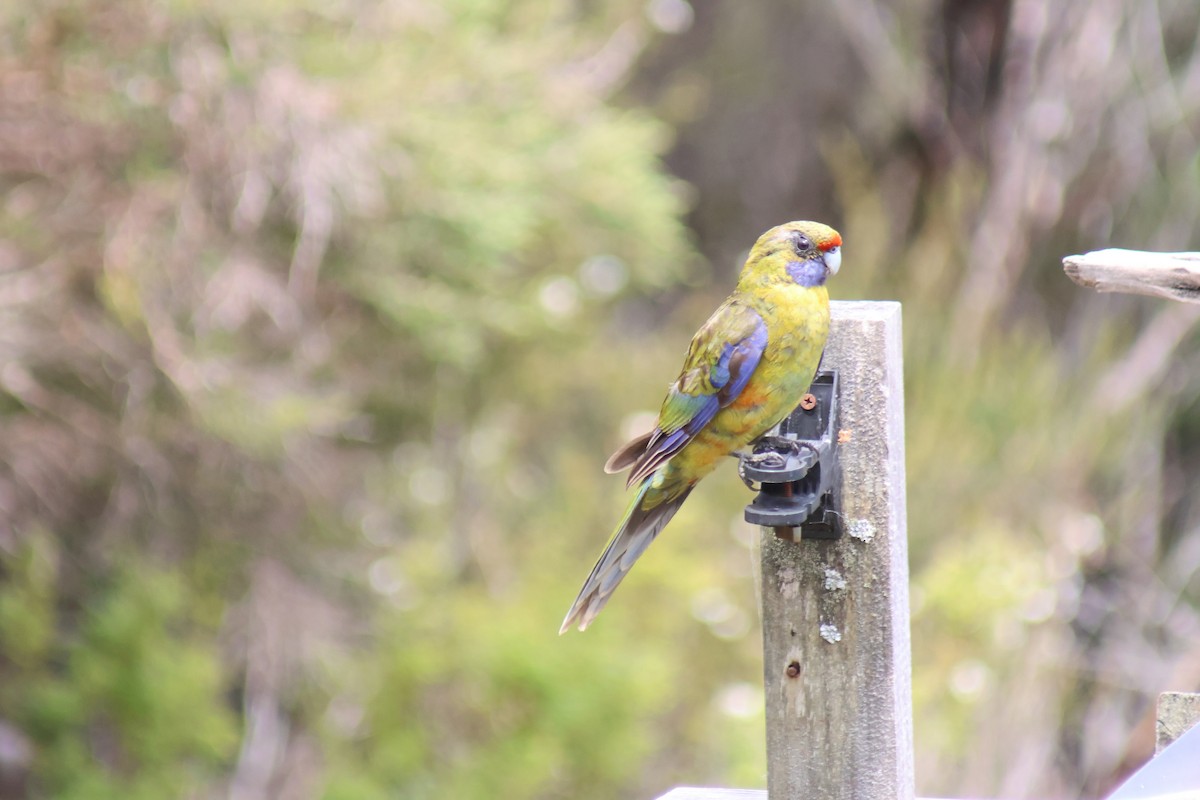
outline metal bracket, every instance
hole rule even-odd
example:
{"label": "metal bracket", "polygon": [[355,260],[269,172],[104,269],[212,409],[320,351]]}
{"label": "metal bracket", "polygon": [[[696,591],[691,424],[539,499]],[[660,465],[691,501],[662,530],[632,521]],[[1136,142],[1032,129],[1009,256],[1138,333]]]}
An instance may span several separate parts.
{"label": "metal bracket", "polygon": [[739,474],[749,487],[759,484],[759,494],[745,509],[744,516],[748,523],[773,528],[777,537],[795,541],[797,526],[803,539],[838,539],[843,533],[832,490],[837,472],[837,410],[838,380],[836,371],[824,371],[817,374],[805,399],[775,430],[758,440],[751,455],[740,457]]}

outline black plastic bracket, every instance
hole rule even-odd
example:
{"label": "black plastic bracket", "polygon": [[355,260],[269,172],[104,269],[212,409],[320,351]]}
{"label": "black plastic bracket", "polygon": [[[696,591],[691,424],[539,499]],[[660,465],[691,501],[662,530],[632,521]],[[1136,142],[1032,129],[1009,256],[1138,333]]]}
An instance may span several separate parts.
{"label": "black plastic bracket", "polygon": [[759,485],[759,494],[745,509],[744,516],[748,523],[773,528],[780,539],[795,540],[797,526],[803,539],[838,539],[843,533],[832,490],[837,472],[837,413],[838,379],[836,371],[824,371],[817,374],[806,398],[780,425],[777,431],[758,440],[751,454],[740,458],[739,473],[748,486]]}

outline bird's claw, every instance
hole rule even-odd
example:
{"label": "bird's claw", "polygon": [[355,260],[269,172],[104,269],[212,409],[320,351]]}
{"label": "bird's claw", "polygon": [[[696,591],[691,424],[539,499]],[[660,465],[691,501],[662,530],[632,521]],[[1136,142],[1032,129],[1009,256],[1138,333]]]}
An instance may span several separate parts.
{"label": "bird's claw", "polygon": [[759,439],[755,444],[753,455],[756,457],[760,456],[783,455],[798,456],[804,447],[816,452],[816,447],[808,441],[785,436],[766,436]]}
{"label": "bird's claw", "polygon": [[741,466],[748,462],[754,467],[762,469],[782,469],[787,466],[788,459],[792,457],[798,457],[804,449],[810,450],[815,457],[819,457],[819,449],[809,441],[780,436],[770,436],[761,438],[756,442],[752,453],[742,456],[738,471],[741,472]]}
{"label": "bird's claw", "polygon": [[755,483],[755,481],[745,475],[744,470],[744,460],[739,461],[738,472],[739,477],[746,487],[752,491],[757,492],[761,490],[761,485]]}

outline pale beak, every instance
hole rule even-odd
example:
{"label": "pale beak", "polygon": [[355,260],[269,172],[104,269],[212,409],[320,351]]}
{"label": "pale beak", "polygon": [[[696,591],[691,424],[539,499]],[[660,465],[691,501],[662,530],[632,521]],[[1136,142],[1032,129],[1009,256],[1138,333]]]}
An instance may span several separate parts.
{"label": "pale beak", "polygon": [[824,260],[828,269],[831,274],[836,274],[841,266],[841,254],[840,245],[830,249],[824,253]]}

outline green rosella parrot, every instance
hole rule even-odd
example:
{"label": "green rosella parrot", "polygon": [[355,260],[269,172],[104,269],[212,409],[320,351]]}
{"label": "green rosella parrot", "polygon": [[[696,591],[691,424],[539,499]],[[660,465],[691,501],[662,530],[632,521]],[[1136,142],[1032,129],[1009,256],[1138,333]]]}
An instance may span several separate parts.
{"label": "green rosella parrot", "polygon": [[826,279],[840,268],[842,239],[836,230],[816,222],[798,220],[770,229],[759,238],[744,265],[734,292],[693,337],[681,374],[669,388],[654,429],[619,448],[604,466],[609,474],[631,469],[627,485],[637,489],[632,502],[563,622],[560,634],[575,624],[583,631],[606,604],[618,584],[683,503],[698,481],[712,471],[725,456],[737,454],[784,419],[798,404],[814,378],[827,339],[830,315]]}

